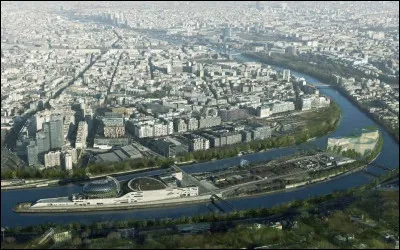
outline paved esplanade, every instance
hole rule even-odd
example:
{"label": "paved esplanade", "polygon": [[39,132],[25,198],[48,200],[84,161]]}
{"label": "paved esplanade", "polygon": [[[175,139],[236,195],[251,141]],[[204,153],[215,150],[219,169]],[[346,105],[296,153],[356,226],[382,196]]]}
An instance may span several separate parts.
{"label": "paved esplanade", "polygon": [[189,174],[188,174],[183,170],[179,167],[175,165],[173,165],[172,168],[177,171],[182,172],[183,176],[187,176],[195,185],[199,187],[199,193],[200,195],[211,194],[216,194],[212,191],[198,180],[198,179]]}

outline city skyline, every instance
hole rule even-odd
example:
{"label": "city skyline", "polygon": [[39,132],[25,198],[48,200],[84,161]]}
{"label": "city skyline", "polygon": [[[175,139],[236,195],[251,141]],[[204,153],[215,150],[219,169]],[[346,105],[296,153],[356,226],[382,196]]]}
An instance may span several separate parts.
{"label": "city skyline", "polygon": [[[218,247],[214,240],[220,235],[227,242],[219,247],[262,248],[269,247],[292,248],[301,247],[398,248],[398,225],[387,221],[390,216],[397,220],[398,191],[399,87],[399,1],[348,2],[344,1],[305,2],[299,1],[228,1],[204,2],[198,1],[120,2],[116,1],[38,2],[1,1],[1,136],[2,204],[3,247],[10,248],[15,244],[27,247],[107,247],[111,239],[116,241],[115,247]],[[84,231],[84,226],[106,218],[114,223],[102,237],[96,237],[100,226]],[[388,207],[379,219],[372,205]],[[26,228],[46,222],[54,223],[39,230]],[[161,231],[151,239],[148,232],[157,224]],[[167,233],[179,243],[165,242],[161,232]],[[368,225],[373,235],[368,238],[360,225]],[[30,240],[19,239],[19,233],[32,233]],[[210,245],[199,239],[210,232]],[[359,200],[381,200],[367,206]],[[194,239],[191,243],[182,238],[187,233]],[[21,213],[36,213],[25,220]],[[66,223],[82,223],[67,229]],[[49,213],[60,213],[59,217],[50,217]],[[322,219],[312,220],[306,213]],[[252,239],[248,232],[261,237]],[[19,232],[17,226],[25,227]]]}

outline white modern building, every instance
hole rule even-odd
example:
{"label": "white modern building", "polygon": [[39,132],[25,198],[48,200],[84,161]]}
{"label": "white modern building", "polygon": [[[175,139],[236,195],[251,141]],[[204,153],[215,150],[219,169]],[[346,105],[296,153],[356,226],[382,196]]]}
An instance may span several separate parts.
{"label": "white modern building", "polygon": [[143,203],[150,202],[173,200],[181,198],[199,196],[199,191],[197,186],[178,187],[178,183],[182,182],[182,173],[178,172],[160,179],[158,179],[151,177],[140,177],[130,180],[126,185],[125,189],[129,190],[124,194],[119,182],[115,178],[108,176],[105,179],[93,181],[89,183],[85,184],[81,193],[72,195],[71,197],[66,197],[43,199],[39,200],[32,205],[31,208],[39,208],[61,206],[68,206],[72,207],[81,206],[90,206],[113,205]]}

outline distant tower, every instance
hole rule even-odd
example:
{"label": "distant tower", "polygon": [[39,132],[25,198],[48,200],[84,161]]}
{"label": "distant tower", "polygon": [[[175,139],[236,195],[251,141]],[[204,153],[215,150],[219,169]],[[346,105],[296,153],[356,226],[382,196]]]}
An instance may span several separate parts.
{"label": "distant tower", "polygon": [[289,83],[290,79],[290,70],[286,69],[284,70],[283,71],[283,80],[288,81]]}
{"label": "distant tower", "polygon": [[50,150],[50,142],[49,135],[47,131],[41,131],[36,134],[36,140],[38,153],[41,153],[46,152]]}
{"label": "distant tower", "polygon": [[223,36],[224,40],[227,38],[233,37],[232,36],[232,28],[228,26],[229,27],[224,28],[223,32]]}
{"label": "distant tower", "polygon": [[368,63],[368,55],[366,54],[364,54],[363,63],[366,64]]}
{"label": "distant tower", "polygon": [[34,141],[32,141],[31,140],[30,145],[27,146],[27,153],[28,165],[36,165],[38,162],[38,150],[36,145]]}
{"label": "distant tower", "polygon": [[296,46],[289,46],[287,49],[287,54],[294,56],[297,55],[297,51]]}
{"label": "distant tower", "polygon": [[51,149],[57,148],[61,148],[63,145],[63,121],[62,117],[52,117],[52,120],[48,123],[50,123],[50,143]]}
{"label": "distant tower", "polygon": [[256,9],[259,10],[263,10],[263,7],[261,1],[256,1]]}

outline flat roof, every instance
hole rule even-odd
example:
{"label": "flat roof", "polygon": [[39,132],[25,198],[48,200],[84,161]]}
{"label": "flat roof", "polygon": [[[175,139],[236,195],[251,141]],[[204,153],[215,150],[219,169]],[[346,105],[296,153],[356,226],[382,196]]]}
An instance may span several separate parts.
{"label": "flat roof", "polygon": [[36,202],[37,203],[44,203],[59,202],[70,202],[72,201],[67,198],[69,197],[59,197],[57,198],[51,198],[41,199]]}
{"label": "flat roof", "polygon": [[100,161],[101,162],[105,162],[109,161],[114,162],[118,162],[122,160],[113,152],[108,152],[110,153],[106,153],[98,154],[97,157]]}
{"label": "flat roof", "polygon": [[121,147],[121,150],[126,153],[126,154],[132,158],[141,158],[142,156],[142,155],[139,150],[138,150],[134,147],[132,145],[129,145]]}
{"label": "flat roof", "polygon": [[121,158],[121,160],[124,160],[128,158],[128,156],[120,150],[115,150],[114,152],[117,156]]}

